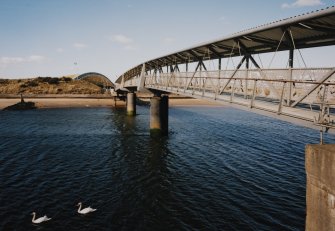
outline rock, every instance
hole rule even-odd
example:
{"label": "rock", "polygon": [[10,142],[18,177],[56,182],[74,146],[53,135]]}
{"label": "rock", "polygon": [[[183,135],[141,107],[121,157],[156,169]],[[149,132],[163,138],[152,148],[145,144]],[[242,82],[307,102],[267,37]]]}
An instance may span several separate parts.
{"label": "rock", "polygon": [[28,110],[34,109],[38,108],[36,107],[34,102],[26,102],[22,101],[18,103],[7,107],[2,110]]}

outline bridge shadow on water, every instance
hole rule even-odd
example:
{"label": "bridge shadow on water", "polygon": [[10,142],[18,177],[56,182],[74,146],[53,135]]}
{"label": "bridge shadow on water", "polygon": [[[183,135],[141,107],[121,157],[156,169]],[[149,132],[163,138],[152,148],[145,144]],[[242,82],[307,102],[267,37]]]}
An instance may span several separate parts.
{"label": "bridge shadow on water", "polygon": [[170,153],[168,146],[168,137],[158,137],[154,138],[149,135],[148,123],[143,124],[144,120],[140,117],[147,117],[149,114],[139,114],[135,117],[129,116],[125,116],[125,109],[118,109],[114,112],[113,120],[119,132],[120,138],[120,151],[122,154],[122,176],[123,180],[120,184],[122,188],[122,195],[114,207],[113,222],[113,227],[127,227],[126,230],[170,230],[175,226],[170,222],[171,217],[168,211],[164,208],[169,201],[171,201],[173,188],[171,188],[171,183],[169,179],[170,172],[167,166],[167,159]]}
{"label": "bridge shadow on water", "polygon": [[[116,203],[115,212],[113,216],[114,224],[131,229],[168,230],[183,229],[236,230],[252,228],[277,230],[278,226],[282,230],[290,229],[289,227],[303,226],[304,216],[302,211],[304,206],[304,186],[297,183],[302,180],[301,176],[291,178],[295,173],[297,165],[302,168],[303,163],[301,157],[288,157],[281,148],[294,147],[294,141],[282,140],[277,143],[280,147],[273,149],[274,142],[263,142],[266,135],[271,140],[277,136],[283,122],[273,123],[273,119],[262,117],[257,124],[250,122],[258,119],[258,115],[248,114],[248,119],[236,111],[219,113],[211,114],[218,109],[208,108],[187,109],[177,108],[172,108],[170,118],[171,123],[169,137],[151,138],[148,131],[148,112],[146,107],[140,107],[139,114],[135,117],[125,117],[123,110],[115,112],[115,123],[120,134],[120,149],[123,166],[122,173],[122,199]],[[286,187],[291,187],[293,191],[300,190],[296,199],[280,198]],[[295,203],[296,207],[284,217],[274,220],[278,212],[288,210],[289,203]],[[122,217],[132,220],[134,224],[122,223]],[[294,217],[296,213],[301,215],[293,222],[289,222],[289,218]],[[283,168],[285,162],[295,170],[288,168],[285,174]],[[304,174],[301,168],[298,172]],[[129,208],[135,208],[130,213]]]}
{"label": "bridge shadow on water", "polygon": [[[118,184],[122,185],[122,198],[116,204],[114,208],[113,223],[117,227],[127,227],[126,230],[184,230],[205,229],[214,230],[218,228],[222,229],[227,221],[222,220],[223,216],[219,210],[215,213],[215,204],[216,196],[204,196],[211,194],[209,185],[216,181],[210,179],[208,173],[201,176],[204,171],[203,166],[198,166],[198,164],[192,162],[197,154],[197,150],[192,154],[192,149],[188,149],[188,145],[183,145],[188,142],[187,137],[184,137],[180,130],[176,130],[172,127],[168,137],[150,137],[148,129],[148,112],[146,107],[140,107],[139,114],[135,117],[125,117],[123,110],[116,112],[117,119],[115,119],[120,135],[120,151],[123,156],[121,161],[123,166],[122,175],[123,180]],[[194,113],[181,110],[182,114],[187,116],[196,117]],[[200,176],[204,181],[201,186],[197,180]],[[176,148],[175,138],[183,143],[183,144],[177,144]],[[126,217],[133,222],[122,221]],[[178,126],[172,117],[172,124]],[[191,153],[184,153],[186,148]],[[200,195],[203,190],[204,195]],[[199,142],[198,146],[202,146]],[[188,156],[194,154],[193,157]]]}

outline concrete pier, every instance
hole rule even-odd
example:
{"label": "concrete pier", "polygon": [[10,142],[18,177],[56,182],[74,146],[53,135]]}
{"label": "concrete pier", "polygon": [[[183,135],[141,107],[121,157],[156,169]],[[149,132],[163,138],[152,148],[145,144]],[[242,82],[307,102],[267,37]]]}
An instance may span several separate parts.
{"label": "concrete pier", "polygon": [[168,96],[165,95],[160,97],[156,96],[152,97],[150,101],[151,106],[150,107],[150,135],[155,136],[167,136],[168,134]]}
{"label": "concrete pier", "polygon": [[134,93],[127,93],[127,115],[131,116],[135,116],[136,114],[136,94]]}
{"label": "concrete pier", "polygon": [[328,144],[324,145],[307,145],[305,151],[305,165],[307,178],[306,187],[306,230],[311,231],[317,230],[320,231],[335,231],[335,144]]}

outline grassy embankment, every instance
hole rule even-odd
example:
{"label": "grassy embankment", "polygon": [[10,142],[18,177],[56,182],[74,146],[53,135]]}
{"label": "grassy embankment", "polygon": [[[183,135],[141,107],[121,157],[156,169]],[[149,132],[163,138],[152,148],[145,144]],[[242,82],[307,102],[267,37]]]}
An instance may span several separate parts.
{"label": "grassy embankment", "polygon": [[32,95],[55,94],[102,94],[102,89],[98,86],[92,83],[88,82],[84,80],[74,80],[68,77],[57,78],[47,77],[36,77],[38,78],[26,79],[19,79],[15,80],[5,79],[0,79],[0,95],[5,95],[14,94],[21,95],[19,94],[28,95]]}

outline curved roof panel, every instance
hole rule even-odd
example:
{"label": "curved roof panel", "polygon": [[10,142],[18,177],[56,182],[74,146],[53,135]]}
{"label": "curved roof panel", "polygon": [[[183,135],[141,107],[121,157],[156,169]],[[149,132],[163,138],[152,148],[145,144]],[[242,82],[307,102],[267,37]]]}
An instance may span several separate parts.
{"label": "curved roof panel", "polygon": [[75,79],[81,80],[79,79],[85,80],[92,83],[97,85],[101,87],[114,87],[114,85],[111,81],[110,79],[105,76],[99,73],[93,72],[90,72],[79,75]]}

